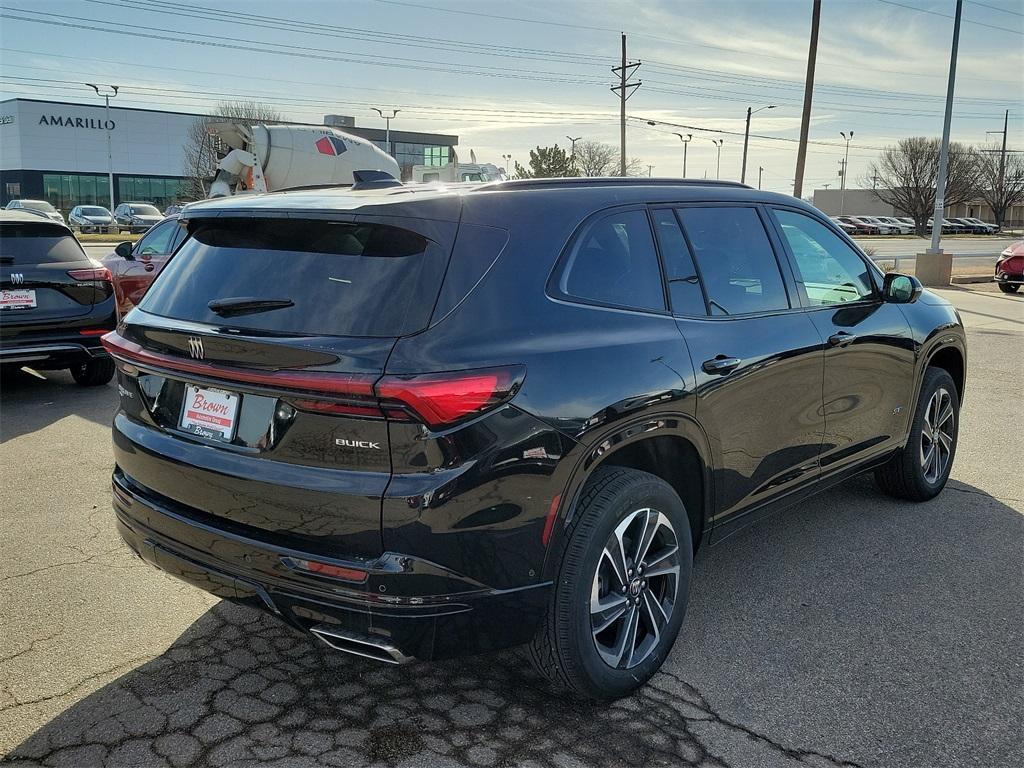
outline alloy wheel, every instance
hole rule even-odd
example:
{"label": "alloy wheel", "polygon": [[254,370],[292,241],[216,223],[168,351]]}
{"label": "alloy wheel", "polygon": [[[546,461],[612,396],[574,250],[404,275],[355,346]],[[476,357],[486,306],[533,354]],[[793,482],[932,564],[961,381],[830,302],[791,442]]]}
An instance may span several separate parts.
{"label": "alloy wheel", "polygon": [[921,433],[920,459],[925,481],[931,484],[936,483],[943,475],[951,459],[955,429],[955,415],[951,396],[945,388],[939,388],[932,395],[925,410]]}
{"label": "alloy wheel", "polygon": [[590,606],[592,636],[599,655],[608,666],[618,669],[632,668],[643,662],[657,646],[663,629],[671,619],[676,605],[679,586],[680,566],[678,538],[672,524],[665,515],[656,510],[647,508],[633,511],[621,521],[609,537],[604,547],[593,579]]}

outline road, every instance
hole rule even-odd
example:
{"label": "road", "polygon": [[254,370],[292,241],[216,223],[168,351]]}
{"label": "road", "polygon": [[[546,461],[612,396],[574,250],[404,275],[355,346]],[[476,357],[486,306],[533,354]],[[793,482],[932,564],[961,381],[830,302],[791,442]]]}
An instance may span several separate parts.
{"label": "road", "polygon": [[257,611],[219,602],[135,560],[116,537],[109,501],[109,423],[117,396],[114,386],[82,391],[63,373],[4,377],[0,431],[5,554],[0,560],[0,754],[19,764],[129,767],[242,765],[441,768],[464,766],[728,766],[733,768],[1007,766],[1024,765],[1020,728],[1024,710],[1024,491],[1020,479],[1020,403],[1024,300],[985,289],[942,291],[959,306],[969,331],[970,365],[960,445],[949,488],[936,500],[915,506],[882,496],[867,478],[856,479],[739,533],[698,557],[688,617],[663,670],[639,694],[611,705],[574,703],[549,691],[514,652],[442,663],[387,667],[330,652]]}

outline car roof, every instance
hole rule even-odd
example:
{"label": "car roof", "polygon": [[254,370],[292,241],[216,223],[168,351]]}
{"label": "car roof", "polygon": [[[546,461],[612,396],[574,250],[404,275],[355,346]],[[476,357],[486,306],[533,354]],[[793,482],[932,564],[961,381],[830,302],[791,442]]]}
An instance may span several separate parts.
{"label": "car roof", "polygon": [[463,200],[513,195],[517,200],[528,196],[542,205],[542,198],[572,196],[596,207],[648,202],[754,202],[794,205],[810,209],[807,204],[791,196],[757,190],[737,182],[649,178],[614,178],[596,178],[532,179],[481,183],[431,184],[412,183],[355,190],[348,186],[296,189],[260,194],[244,194],[191,203],[181,217],[187,220],[228,216],[255,216],[340,213],[377,213],[395,215],[410,215],[458,222]]}
{"label": "car roof", "polygon": [[16,210],[0,210],[0,225],[10,225],[24,223],[30,223],[58,228],[69,234],[71,231],[69,227],[61,222],[33,214],[26,213]]}

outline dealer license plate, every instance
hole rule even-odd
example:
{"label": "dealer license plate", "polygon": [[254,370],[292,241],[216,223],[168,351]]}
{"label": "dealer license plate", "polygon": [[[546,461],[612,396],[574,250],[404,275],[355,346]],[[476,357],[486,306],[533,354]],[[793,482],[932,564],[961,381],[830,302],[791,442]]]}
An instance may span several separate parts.
{"label": "dealer license plate", "polygon": [[230,442],[234,436],[237,420],[238,406],[240,398],[238,394],[216,389],[204,388],[187,384],[179,427],[183,430],[200,437]]}

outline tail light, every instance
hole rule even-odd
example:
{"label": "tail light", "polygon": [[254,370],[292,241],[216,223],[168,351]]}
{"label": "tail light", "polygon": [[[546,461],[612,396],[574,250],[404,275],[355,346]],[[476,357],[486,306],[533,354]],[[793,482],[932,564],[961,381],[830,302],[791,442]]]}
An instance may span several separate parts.
{"label": "tail light", "polygon": [[71,270],[66,273],[74,280],[85,282],[89,281],[108,282],[112,282],[112,276],[109,270],[104,267],[98,267],[94,268],[90,268]]}
{"label": "tail light", "polygon": [[525,376],[525,368],[521,366],[416,375],[386,375],[377,382],[375,390],[388,416],[399,417],[409,414],[433,429],[445,427],[492,409],[510,400],[518,391]]}
{"label": "tail light", "polygon": [[[263,371],[186,359],[148,350],[112,331],[102,338],[103,346],[116,360],[166,370],[189,373],[220,380],[245,383],[297,393],[286,400],[298,409],[320,413],[371,417],[385,415],[392,419],[417,420],[433,429],[440,429],[488,411],[509,401],[520,389],[526,373],[523,365],[414,375],[372,375],[291,370]],[[310,393],[312,397],[303,397],[301,393]]]}

